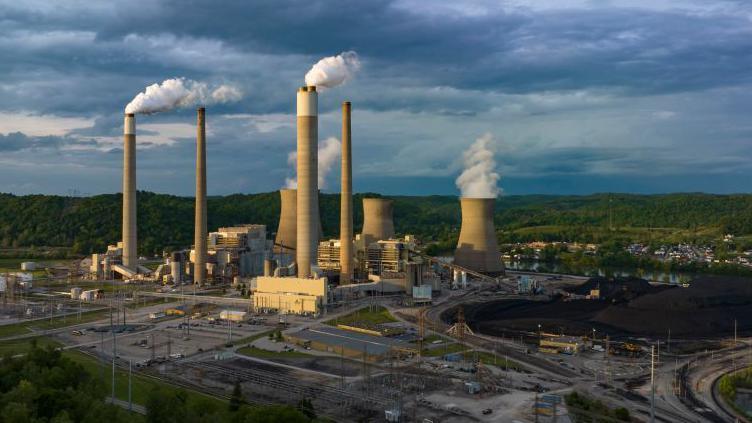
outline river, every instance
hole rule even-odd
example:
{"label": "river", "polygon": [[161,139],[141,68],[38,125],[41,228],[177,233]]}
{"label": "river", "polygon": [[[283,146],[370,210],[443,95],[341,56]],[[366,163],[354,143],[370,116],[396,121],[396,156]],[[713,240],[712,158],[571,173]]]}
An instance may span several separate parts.
{"label": "river", "polygon": [[642,278],[650,281],[676,284],[692,280],[696,275],[689,273],[655,270],[620,268],[591,267],[581,266],[572,267],[561,263],[543,263],[535,261],[505,261],[505,267],[510,270],[550,273],[570,274],[574,275],[612,277],[612,276],[627,277],[632,276]]}

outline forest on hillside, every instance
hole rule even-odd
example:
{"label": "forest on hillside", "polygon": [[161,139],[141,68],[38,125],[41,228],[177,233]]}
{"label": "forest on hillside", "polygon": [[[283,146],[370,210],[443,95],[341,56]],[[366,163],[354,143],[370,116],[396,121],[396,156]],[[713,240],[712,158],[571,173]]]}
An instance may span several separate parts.
{"label": "forest on hillside", "polygon": [[[684,236],[709,237],[729,233],[739,236],[752,235],[752,195],[719,195],[691,193],[661,195],[597,194],[582,196],[554,196],[532,195],[500,197],[496,203],[495,222],[500,242],[511,242],[535,240],[593,242],[602,242],[616,236],[664,236],[668,233],[680,233]],[[71,197],[44,195],[17,196],[10,194],[0,194],[0,248],[69,247],[72,254],[86,254],[103,249],[120,238],[121,224],[121,194],[111,194],[88,197]],[[140,191],[138,195],[138,225],[139,249],[142,254],[157,254],[165,250],[190,246],[192,242],[194,198]],[[448,246],[457,240],[461,219],[458,197],[452,196],[388,196],[394,200],[394,221],[398,234],[412,233],[425,241]],[[210,197],[208,201],[208,226],[210,231],[219,227],[247,223],[266,224],[270,233],[276,231],[280,205],[278,192]],[[339,229],[339,194],[321,194],[320,201],[322,225],[326,237],[337,237]],[[361,198],[378,194],[356,194],[354,201],[355,232],[359,231],[362,224]],[[631,235],[628,228],[642,228]]]}

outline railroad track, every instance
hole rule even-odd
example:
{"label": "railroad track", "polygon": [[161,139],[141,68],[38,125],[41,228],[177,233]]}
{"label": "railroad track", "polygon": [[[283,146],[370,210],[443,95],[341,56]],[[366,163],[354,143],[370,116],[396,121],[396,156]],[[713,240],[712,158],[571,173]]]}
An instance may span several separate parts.
{"label": "railroad track", "polygon": [[190,363],[176,363],[180,366],[187,368],[193,368],[198,370],[214,372],[244,382],[251,382],[263,386],[279,390],[299,399],[317,399],[341,407],[347,407],[361,405],[367,408],[382,409],[394,402],[373,392],[368,392],[364,395],[353,391],[321,384],[310,383],[298,380],[294,381],[288,381],[278,373],[259,369],[242,369],[209,362],[192,362]]}

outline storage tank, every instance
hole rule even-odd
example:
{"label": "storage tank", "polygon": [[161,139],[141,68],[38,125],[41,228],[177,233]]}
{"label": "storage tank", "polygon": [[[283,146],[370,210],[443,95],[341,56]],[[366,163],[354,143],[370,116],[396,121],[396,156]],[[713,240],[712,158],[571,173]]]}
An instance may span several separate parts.
{"label": "storage tank", "polygon": [[76,287],[72,288],[71,289],[70,294],[70,298],[73,300],[78,300],[80,297],[82,292],[82,288]]}
{"label": "storage tank", "polygon": [[[481,273],[495,276],[504,272],[504,268],[497,242],[493,218],[495,199],[491,198],[461,198],[462,221],[460,234],[454,258],[454,264]],[[461,275],[456,275],[455,280],[461,284]]]}

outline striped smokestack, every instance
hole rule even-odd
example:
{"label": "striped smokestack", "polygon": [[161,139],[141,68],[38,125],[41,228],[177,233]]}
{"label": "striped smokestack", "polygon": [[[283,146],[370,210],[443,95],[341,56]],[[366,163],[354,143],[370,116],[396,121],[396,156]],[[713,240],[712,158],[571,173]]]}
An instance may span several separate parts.
{"label": "striped smokestack", "polygon": [[311,276],[311,267],[316,261],[316,253],[318,241],[318,232],[317,223],[319,219],[318,202],[318,165],[317,157],[318,143],[317,94],[315,86],[304,86],[297,91],[297,228],[296,257],[298,277],[307,278]]}
{"label": "striped smokestack", "polygon": [[351,282],[353,269],[353,223],[352,200],[352,165],[351,161],[352,157],[351,150],[351,102],[343,102],[342,107],[341,178],[341,211],[340,234],[340,262],[341,266],[340,279],[340,284],[347,284]]}
{"label": "striped smokestack", "polygon": [[137,229],[136,184],[136,156],[135,133],[135,114],[126,112],[124,120],[124,150],[123,173],[123,190],[122,241],[123,245],[122,260],[123,266],[133,271],[137,271],[138,266],[137,257]]}
{"label": "striped smokestack", "polygon": [[207,216],[206,193],[206,150],[205,127],[205,108],[202,107],[197,109],[197,130],[196,153],[196,183],[195,206],[195,221],[194,244],[195,251],[194,262],[194,283],[200,285],[205,284],[206,280],[207,240]]}

